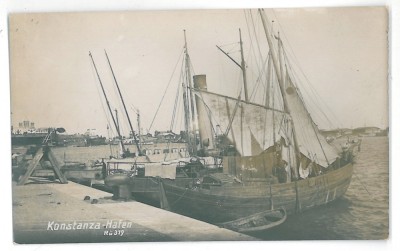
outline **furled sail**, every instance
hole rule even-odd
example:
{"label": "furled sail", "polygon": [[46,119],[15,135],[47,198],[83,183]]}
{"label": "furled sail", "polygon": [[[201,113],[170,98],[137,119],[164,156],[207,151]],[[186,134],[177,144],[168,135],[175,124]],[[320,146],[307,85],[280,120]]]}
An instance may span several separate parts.
{"label": "furled sail", "polygon": [[306,156],[312,161],[324,167],[326,167],[334,161],[338,156],[336,150],[330,145],[326,141],[311,118],[289,75],[287,73],[286,82],[286,97],[287,103],[296,133],[296,137],[300,152]]}
{"label": "furled sail", "polygon": [[196,96],[203,101],[209,112],[208,118],[202,118],[213,121],[213,125],[218,125],[226,136],[234,145],[238,153],[242,156],[254,156],[259,154],[263,151],[274,145],[274,139],[280,139],[280,134],[282,137],[282,130],[279,130],[279,125],[282,125],[283,119],[288,115],[281,111],[268,108],[264,106],[217,94],[206,91],[194,90]]}

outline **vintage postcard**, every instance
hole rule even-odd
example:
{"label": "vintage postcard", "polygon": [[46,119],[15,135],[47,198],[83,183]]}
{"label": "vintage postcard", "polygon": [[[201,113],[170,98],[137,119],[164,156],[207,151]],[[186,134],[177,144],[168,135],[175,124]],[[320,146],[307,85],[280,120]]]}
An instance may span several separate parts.
{"label": "vintage postcard", "polygon": [[20,244],[57,243],[301,240],[385,240],[389,235],[388,9],[384,7],[338,7],[334,8],[194,10],[52,13],[10,13],[9,20],[10,76],[11,80],[12,205],[14,242]]}

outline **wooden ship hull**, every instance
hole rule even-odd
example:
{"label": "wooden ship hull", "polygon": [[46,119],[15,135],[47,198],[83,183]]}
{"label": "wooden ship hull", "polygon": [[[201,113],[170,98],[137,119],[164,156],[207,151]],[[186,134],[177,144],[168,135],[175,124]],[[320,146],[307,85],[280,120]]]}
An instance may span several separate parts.
{"label": "wooden ship hull", "polygon": [[[162,197],[160,193],[160,186],[159,182],[156,178],[148,177],[131,177],[129,184],[129,189],[134,199],[141,202],[159,207],[161,207],[161,203],[160,198]],[[191,178],[178,178],[173,181],[175,185],[180,186],[185,186],[185,184],[190,183],[194,180]]]}
{"label": "wooden ship hull", "polygon": [[[142,202],[156,206],[160,206],[160,177],[163,177],[163,174],[148,176],[145,175],[145,169],[152,166],[160,166],[167,167],[162,165],[162,161],[158,159],[160,155],[151,155],[144,158],[153,161],[148,163],[138,161],[138,159],[143,157],[139,157],[132,160],[112,160],[107,162],[107,177],[105,180],[105,186],[112,190],[112,187],[123,185],[128,187],[132,197],[136,200]],[[182,162],[177,164],[171,163],[172,169],[174,168],[175,178],[169,180],[173,181],[176,186],[184,186],[189,183],[192,183],[195,179],[199,178],[199,173],[210,173],[217,172],[217,169],[205,171],[204,166],[193,163]],[[183,156],[179,154],[169,154],[169,156],[160,156],[164,159],[167,158],[170,160],[176,160]],[[132,166],[136,166],[135,170],[130,170]],[[196,168],[199,172],[190,172]],[[132,172],[137,174],[130,175]]]}
{"label": "wooden ship hull", "polygon": [[179,186],[173,181],[163,180],[165,194],[171,211],[176,212],[191,217],[213,223],[220,223],[237,219],[276,208],[284,208],[288,215],[301,212],[314,207],[326,204],[342,196],[346,191],[351,181],[354,166],[350,163],[343,167],[323,175],[309,178],[288,183],[270,184],[265,183],[257,184],[231,186],[211,187],[211,189],[197,188],[187,188],[183,186]]}

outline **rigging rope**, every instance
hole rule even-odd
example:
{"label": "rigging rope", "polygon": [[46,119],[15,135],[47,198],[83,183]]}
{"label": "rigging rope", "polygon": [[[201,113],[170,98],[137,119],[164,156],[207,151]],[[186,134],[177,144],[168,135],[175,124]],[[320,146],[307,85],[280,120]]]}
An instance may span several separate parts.
{"label": "rigging rope", "polygon": [[[315,90],[315,89],[300,66],[299,62],[289,41],[276,15],[274,10],[272,10],[273,15],[274,15],[281,30],[285,38],[287,44],[291,52],[294,62],[297,65],[300,72],[305,79],[308,85],[313,92],[316,97],[320,99],[322,105],[326,106],[325,107],[331,114],[338,123],[339,121],[339,125],[342,126],[340,121],[335,114],[330,108],[322,99]],[[324,113],[321,108],[321,105],[316,104],[316,107],[323,113],[325,117],[327,117]],[[333,124],[328,118],[328,122],[333,125]],[[297,72],[295,71],[291,71],[295,73]],[[303,88],[306,90],[309,88]]]}
{"label": "rigging rope", "polygon": [[178,64],[181,60],[181,57],[183,53],[184,49],[184,47],[181,52],[179,58],[178,56],[178,61],[176,63],[172,74],[170,78],[166,88],[159,104],[157,108],[156,112],[150,125],[148,129],[149,132],[151,128],[157,115],[163,101],[167,91],[170,85],[176,69]]}
{"label": "rigging rope", "polygon": [[[262,82],[263,77],[261,76],[266,75],[265,70],[265,66],[267,61],[268,55],[267,56],[265,60],[263,62],[263,57],[260,46],[256,30],[255,25],[254,19],[251,11],[249,11],[253,30],[254,36],[256,43],[258,51],[258,57],[255,53],[253,44],[253,40],[251,38],[250,30],[248,22],[246,16],[246,23],[248,28],[251,45],[251,47],[255,60],[259,74],[257,80],[255,81],[259,83],[261,82],[264,86],[265,88],[265,84],[263,80]],[[260,60],[260,63],[257,61],[256,59],[259,58]],[[253,93],[255,93],[255,89],[256,91],[258,87],[253,90]],[[261,62],[261,68],[260,65]]]}
{"label": "rigging rope", "polygon": [[[334,124],[323,110],[321,107],[320,103],[324,105],[330,111],[334,117],[336,117],[333,112],[330,109],[326,104],[327,103],[323,102],[320,96],[313,86],[309,83],[309,88],[303,88],[309,98],[309,100],[315,105],[307,108],[313,110],[315,109],[311,109],[316,107],[318,112],[322,114],[324,118],[325,121],[332,126],[334,125]],[[286,59],[287,63],[287,65],[292,73],[293,73],[293,77],[296,83],[301,83],[300,79],[292,67],[291,63],[288,60],[288,55],[286,54],[286,50],[282,50],[284,51],[284,55]],[[300,97],[302,100],[305,105],[306,103],[303,97],[300,92]],[[312,93],[309,93],[308,90],[311,90]],[[314,114],[317,116],[321,118],[318,114]],[[318,100],[319,98],[320,102],[318,102],[317,98]],[[338,121],[340,121],[336,118],[334,118]],[[315,97],[316,99],[312,98]]]}
{"label": "rigging rope", "polygon": [[180,90],[180,86],[178,84],[178,86],[175,98],[173,110],[172,117],[170,125],[170,130],[171,132],[174,128],[175,121],[174,121],[176,116],[177,106],[179,99]]}
{"label": "rigging rope", "polygon": [[[237,110],[239,106],[241,98],[241,91],[237,99],[237,101],[234,108],[233,112],[231,116],[232,116],[229,121],[228,127],[227,127],[225,132],[224,135],[225,136],[227,136],[230,130],[234,119],[236,115]],[[243,108],[244,107],[241,107],[241,111]]]}

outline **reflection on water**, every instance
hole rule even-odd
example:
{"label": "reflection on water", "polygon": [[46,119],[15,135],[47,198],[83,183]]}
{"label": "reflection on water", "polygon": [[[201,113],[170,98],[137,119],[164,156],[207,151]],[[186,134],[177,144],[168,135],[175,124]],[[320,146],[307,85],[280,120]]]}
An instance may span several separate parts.
{"label": "reflection on water", "polygon": [[266,240],[344,240],[351,240],[360,239],[364,240],[375,239],[384,239],[388,238],[389,222],[389,184],[388,137],[367,137],[363,138],[361,150],[358,155],[354,165],[354,174],[350,185],[345,195],[341,198],[327,205],[316,208],[288,218],[286,222],[277,228],[252,234],[256,237]]}

